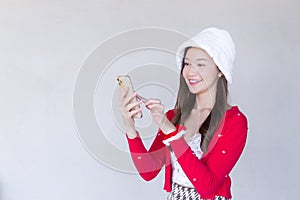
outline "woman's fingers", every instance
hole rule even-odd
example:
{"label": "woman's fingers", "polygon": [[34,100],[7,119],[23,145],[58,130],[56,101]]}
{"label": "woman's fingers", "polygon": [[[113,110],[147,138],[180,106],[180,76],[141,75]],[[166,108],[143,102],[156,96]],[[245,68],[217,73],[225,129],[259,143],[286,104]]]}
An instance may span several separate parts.
{"label": "woman's fingers", "polygon": [[155,104],[159,104],[162,102],[158,99],[150,99],[144,104],[146,105]]}
{"label": "woman's fingers", "polygon": [[145,102],[145,106],[149,108],[156,106],[163,106],[163,103],[162,105],[160,100],[149,100],[146,104]]}
{"label": "woman's fingers", "polygon": [[145,104],[146,108],[150,109],[156,106],[160,106],[161,105],[162,107],[161,101],[157,99],[149,99]]}
{"label": "woman's fingers", "polygon": [[[164,105],[162,105],[160,100],[151,98],[152,99],[147,99],[143,97],[135,92],[131,95],[128,95],[129,88],[127,86],[122,92],[120,96],[120,106],[123,114],[125,118],[129,117],[130,118],[142,111],[142,108],[139,106],[143,103],[145,103],[145,105],[157,119],[156,121],[161,121],[159,120],[164,114]],[[134,101],[134,97],[136,100],[138,101]]]}
{"label": "woman's fingers", "polygon": [[131,118],[138,113],[141,112],[142,108],[138,108],[138,109],[131,110],[129,113],[129,117]]}
{"label": "woman's fingers", "polygon": [[151,110],[154,108],[156,108],[160,110],[161,110],[162,107],[163,109],[163,105],[161,104],[149,104],[151,105],[147,105],[146,107]]}
{"label": "woman's fingers", "polygon": [[126,106],[126,110],[129,111],[130,111],[136,107],[136,106],[140,106],[142,102],[139,101],[130,103]]}
{"label": "woman's fingers", "polygon": [[138,94],[136,96],[138,100],[144,102],[142,103],[147,103],[149,100],[142,96]]}
{"label": "woman's fingers", "polygon": [[134,97],[135,99],[137,94],[136,93],[136,92],[131,95],[128,95],[128,87],[126,92],[125,90],[123,95],[120,100],[121,106],[126,107],[129,103],[133,101]]}
{"label": "woman's fingers", "polygon": [[130,96],[129,97],[128,101],[129,103],[132,102],[134,99],[137,100],[137,93],[135,92]]}
{"label": "woman's fingers", "polygon": [[143,102],[137,101],[132,101],[135,97],[136,99],[136,93],[133,94],[128,96],[128,89],[126,88],[121,95],[123,96],[121,97],[120,98],[121,102],[120,103],[120,110],[121,110],[124,117],[126,118],[130,118],[142,110],[138,108],[140,108],[139,105]]}

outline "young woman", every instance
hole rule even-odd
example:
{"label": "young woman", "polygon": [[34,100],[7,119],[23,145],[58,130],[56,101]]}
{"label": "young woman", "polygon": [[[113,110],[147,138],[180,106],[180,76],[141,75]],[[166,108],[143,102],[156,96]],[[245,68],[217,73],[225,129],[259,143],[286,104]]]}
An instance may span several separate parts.
{"label": "young woman", "polygon": [[164,165],[165,167],[165,178],[164,189],[169,192],[168,200],[191,199],[217,199],[224,200],[231,199],[231,180],[229,174],[239,158],[245,145],[248,127],[246,116],[239,110],[238,106],[232,106],[227,103],[228,87],[232,80],[232,70],[235,53],[235,46],[228,32],[224,30],[212,27],[204,30],[178,47],[177,60],[180,64],[181,69],[180,76],[180,85],[175,108],[164,113],[164,107],[160,100],[152,99],[144,101],[145,105],[150,111],[155,122],[159,125],[159,130],[149,150],[145,148],[138,132],[135,128],[134,117],[141,109],[135,110],[134,107],[142,102],[130,103],[131,99],[139,97],[138,93],[128,96],[128,90],[120,93],[120,109],[132,159],[141,177],[148,181],[156,177]]}

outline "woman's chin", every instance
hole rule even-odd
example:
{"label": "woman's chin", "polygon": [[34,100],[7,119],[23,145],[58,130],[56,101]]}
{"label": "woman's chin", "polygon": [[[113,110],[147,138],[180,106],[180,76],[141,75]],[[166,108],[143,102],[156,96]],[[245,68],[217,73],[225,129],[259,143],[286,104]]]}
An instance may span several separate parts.
{"label": "woman's chin", "polygon": [[207,89],[199,87],[194,88],[196,87],[189,87],[189,89],[192,94],[197,94],[202,93]]}

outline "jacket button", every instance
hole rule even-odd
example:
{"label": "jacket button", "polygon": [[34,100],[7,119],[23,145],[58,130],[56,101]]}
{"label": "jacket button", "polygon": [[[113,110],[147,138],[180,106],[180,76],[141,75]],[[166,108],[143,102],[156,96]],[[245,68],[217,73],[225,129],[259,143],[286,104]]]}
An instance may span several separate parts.
{"label": "jacket button", "polygon": [[136,158],[140,160],[140,159],[143,157],[139,156]]}

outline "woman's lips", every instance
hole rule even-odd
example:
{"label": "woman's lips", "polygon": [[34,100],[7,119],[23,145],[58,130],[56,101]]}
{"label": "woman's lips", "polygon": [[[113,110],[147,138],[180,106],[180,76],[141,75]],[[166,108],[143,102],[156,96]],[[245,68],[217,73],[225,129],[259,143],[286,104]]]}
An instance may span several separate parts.
{"label": "woman's lips", "polygon": [[189,83],[190,85],[194,85],[199,83],[203,80],[191,79],[190,78]]}

